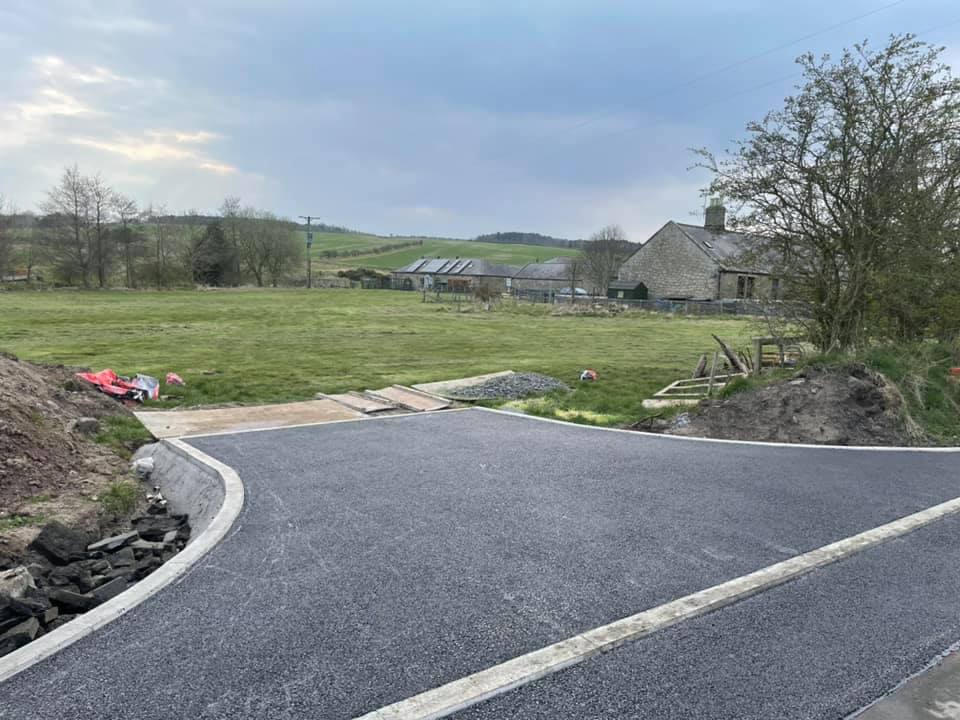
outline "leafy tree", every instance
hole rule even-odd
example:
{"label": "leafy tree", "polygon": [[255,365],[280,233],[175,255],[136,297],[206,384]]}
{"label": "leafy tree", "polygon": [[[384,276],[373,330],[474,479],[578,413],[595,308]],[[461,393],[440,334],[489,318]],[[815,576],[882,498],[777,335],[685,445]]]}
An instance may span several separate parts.
{"label": "leafy tree", "polygon": [[220,221],[214,221],[207,225],[203,234],[197,236],[193,241],[192,266],[193,281],[212,286],[223,286],[227,274],[231,272],[235,262],[231,244],[225,234]]}
{"label": "leafy tree", "polygon": [[747,126],[748,137],[719,159],[702,149],[700,164],[715,174],[708,191],[740,206],[732,224],[755,235],[753,253],[768,258],[784,281],[787,300],[818,346],[824,350],[842,350],[862,344],[874,333],[903,337],[925,332],[949,279],[948,257],[955,251],[960,220],[960,83],[939,60],[942,49],[917,41],[913,35],[892,36],[885,48],[875,52],[864,43],[844,52],[836,61],[807,54],[798,58],[805,79],[797,94],[786,98],[782,108]]}

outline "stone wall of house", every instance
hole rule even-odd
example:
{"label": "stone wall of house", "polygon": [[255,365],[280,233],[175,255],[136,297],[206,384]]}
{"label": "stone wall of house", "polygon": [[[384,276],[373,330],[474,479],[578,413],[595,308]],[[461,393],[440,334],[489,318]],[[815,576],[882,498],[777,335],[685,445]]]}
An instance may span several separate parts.
{"label": "stone wall of house", "polygon": [[[674,223],[670,222],[655,234],[621,266],[618,276],[620,281],[642,282],[647,286],[650,299],[665,298],[712,299],[717,297],[718,265],[688,238]],[[736,289],[736,282],[734,278],[734,293]]]}
{"label": "stone wall of house", "polygon": [[738,277],[742,276],[755,278],[752,299],[778,299],[771,296],[773,284],[769,275],[732,272],[725,271],[721,273],[720,282],[720,292],[719,297],[723,299],[736,299],[738,296]]}

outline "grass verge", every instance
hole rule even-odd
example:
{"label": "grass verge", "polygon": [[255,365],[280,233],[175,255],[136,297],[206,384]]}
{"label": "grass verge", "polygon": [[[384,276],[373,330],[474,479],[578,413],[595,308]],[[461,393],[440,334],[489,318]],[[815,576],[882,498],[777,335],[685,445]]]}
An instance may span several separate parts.
{"label": "grass verge", "polygon": [[152,436],[135,417],[128,415],[118,415],[103,418],[101,422],[101,429],[94,438],[97,442],[108,446],[124,459],[129,459],[139,447],[155,440]]}
{"label": "grass verge", "polygon": [[928,342],[909,346],[884,345],[868,351],[863,357],[865,363],[885,376],[897,385],[906,403],[906,422],[915,424],[939,445],[960,445],[960,383],[950,378],[949,369],[956,364],[955,350],[945,344]]}

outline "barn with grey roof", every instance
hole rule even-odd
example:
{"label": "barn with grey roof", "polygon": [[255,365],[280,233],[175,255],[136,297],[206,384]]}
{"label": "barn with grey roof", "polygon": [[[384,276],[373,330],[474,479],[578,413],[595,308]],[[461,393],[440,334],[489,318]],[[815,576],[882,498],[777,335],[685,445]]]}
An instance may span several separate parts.
{"label": "barn with grey roof", "polygon": [[506,292],[509,288],[509,281],[520,268],[515,266],[493,263],[486,259],[458,258],[420,258],[392,272],[393,286],[399,289],[418,290],[429,289],[470,292],[482,286],[498,292]]}

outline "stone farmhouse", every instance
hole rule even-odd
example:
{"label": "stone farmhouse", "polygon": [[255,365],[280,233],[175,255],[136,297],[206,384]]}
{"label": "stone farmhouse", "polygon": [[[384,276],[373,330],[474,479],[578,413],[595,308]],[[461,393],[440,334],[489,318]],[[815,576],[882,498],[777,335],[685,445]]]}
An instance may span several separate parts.
{"label": "stone farmhouse", "polygon": [[769,266],[761,261],[740,259],[751,246],[749,236],[743,233],[728,231],[725,227],[725,209],[719,200],[713,200],[707,209],[703,226],[669,221],[622,264],[612,288],[637,288],[651,299],[701,300],[766,298],[777,299],[780,293],[780,279],[771,276]]}

